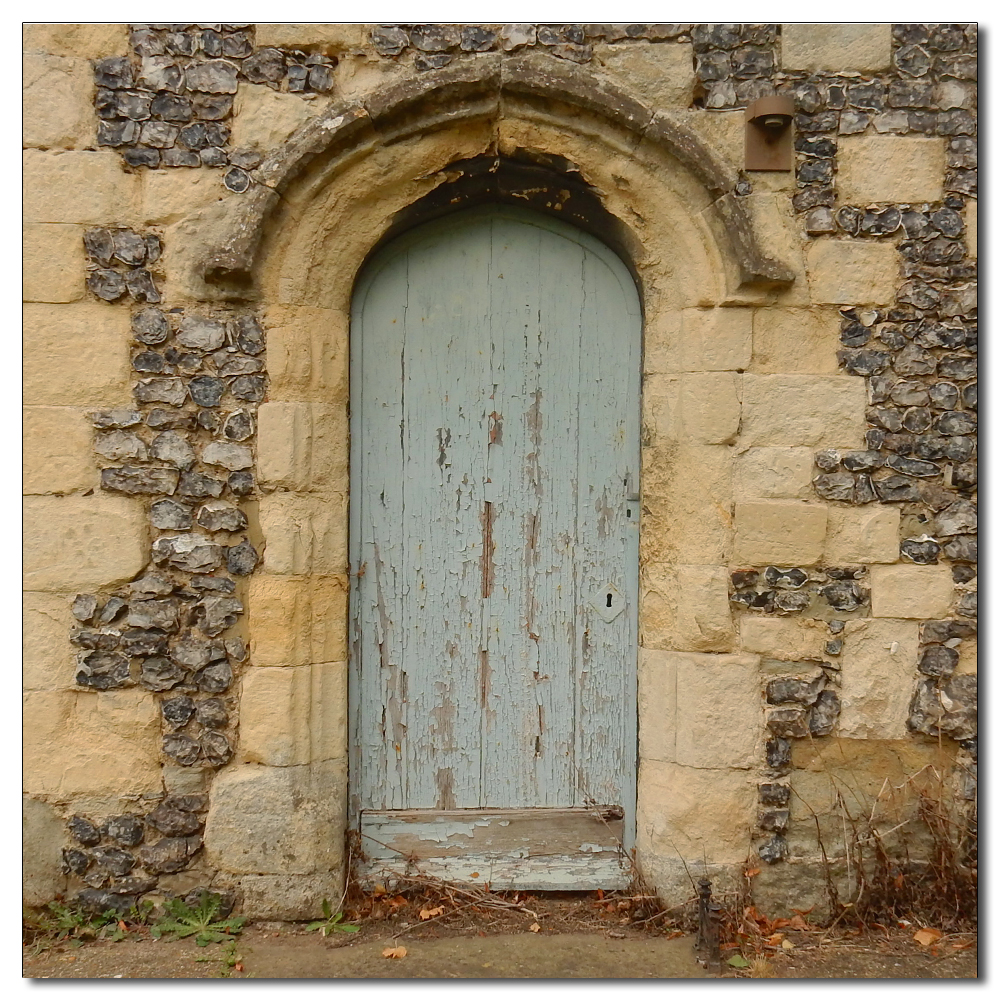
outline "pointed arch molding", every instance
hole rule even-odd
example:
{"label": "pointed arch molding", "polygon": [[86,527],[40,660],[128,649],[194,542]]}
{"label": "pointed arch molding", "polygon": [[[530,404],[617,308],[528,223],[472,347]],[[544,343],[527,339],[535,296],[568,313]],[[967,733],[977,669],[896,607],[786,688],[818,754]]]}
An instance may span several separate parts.
{"label": "pointed arch molding", "polygon": [[553,101],[597,116],[664,150],[682,164],[709,193],[728,246],[719,247],[735,262],[742,285],[787,286],[795,279],[791,267],[765,253],[749,212],[735,191],[738,175],[676,113],[656,111],[616,85],[575,66],[548,57],[487,54],[468,58],[459,65],[425,73],[377,90],[357,101],[336,105],[302,126],[252,173],[252,188],[242,197],[226,200],[227,216],[214,242],[194,264],[200,278],[227,297],[242,297],[250,292],[264,234],[287,192],[308,173],[363,146],[384,144],[470,119],[504,118],[506,100]]}

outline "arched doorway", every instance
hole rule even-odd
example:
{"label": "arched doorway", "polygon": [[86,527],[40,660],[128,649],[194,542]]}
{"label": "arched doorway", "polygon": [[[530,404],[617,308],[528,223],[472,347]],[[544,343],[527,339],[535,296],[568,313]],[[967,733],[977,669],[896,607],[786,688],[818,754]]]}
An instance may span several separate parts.
{"label": "arched doorway", "polygon": [[351,812],[362,833],[363,871],[402,870],[412,861],[433,875],[512,888],[591,888],[620,886],[627,878],[619,856],[634,840],[635,808],[639,422],[641,311],[635,285],[624,263],[598,240],[557,220],[508,206],[481,206],[420,226],[389,243],[367,264],[354,292],[351,337]]}

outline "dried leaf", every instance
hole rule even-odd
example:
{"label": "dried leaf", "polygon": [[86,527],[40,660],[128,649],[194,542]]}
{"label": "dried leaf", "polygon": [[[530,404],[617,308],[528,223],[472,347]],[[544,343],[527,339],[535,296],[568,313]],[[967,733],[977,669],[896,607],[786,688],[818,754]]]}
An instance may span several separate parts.
{"label": "dried leaf", "polygon": [[441,905],[433,908],[424,909],[420,909],[419,916],[421,920],[427,920],[441,915],[444,911],[444,906]]}
{"label": "dried leaf", "polygon": [[810,925],[798,914],[789,921],[789,926],[797,930],[808,930]]}
{"label": "dried leaf", "polygon": [[474,878],[478,878],[479,877],[479,873],[477,872],[473,872],[470,877]]}
{"label": "dried leaf", "polygon": [[236,963],[234,967],[237,972],[243,972],[244,968],[243,964],[238,962],[239,963]]}
{"label": "dried leaf", "polygon": [[784,935],[779,933],[772,933],[765,943],[769,946],[776,947],[780,945],[784,939]]}
{"label": "dried leaf", "polygon": [[738,968],[747,968],[750,963],[741,955],[737,954],[729,958],[727,962],[731,967]]}
{"label": "dried leaf", "polygon": [[786,938],[781,942],[781,946],[783,950],[788,951],[794,950],[795,946],[793,942]]}
{"label": "dried leaf", "polygon": [[530,926],[529,929],[531,932],[536,933],[540,932],[541,928],[537,922],[533,922]]}
{"label": "dried leaf", "polygon": [[386,947],[382,953],[383,957],[391,959],[400,959],[406,956],[408,950],[403,946],[398,946],[396,947]]}
{"label": "dried leaf", "polygon": [[914,933],[914,940],[922,946],[929,946],[938,940],[943,936],[941,931],[933,928],[923,928]]}
{"label": "dried leaf", "polygon": [[748,870],[744,874],[746,878],[752,878],[760,874],[761,869],[757,868],[753,868]]}
{"label": "dried leaf", "polygon": [[816,904],[814,904],[807,909],[798,909],[794,907],[790,907],[794,913],[804,917],[805,916],[812,912]]}
{"label": "dried leaf", "polygon": [[960,942],[956,942],[952,944],[952,948],[956,950],[961,950],[970,948],[975,942],[971,940],[970,941]]}

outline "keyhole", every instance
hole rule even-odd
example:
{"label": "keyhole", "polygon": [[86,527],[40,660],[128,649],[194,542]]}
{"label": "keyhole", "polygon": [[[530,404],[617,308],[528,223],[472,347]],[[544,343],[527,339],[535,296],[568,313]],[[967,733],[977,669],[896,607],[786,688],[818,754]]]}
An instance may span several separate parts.
{"label": "keyhole", "polygon": [[612,594],[608,592],[606,601],[606,605],[609,609],[612,605]]}

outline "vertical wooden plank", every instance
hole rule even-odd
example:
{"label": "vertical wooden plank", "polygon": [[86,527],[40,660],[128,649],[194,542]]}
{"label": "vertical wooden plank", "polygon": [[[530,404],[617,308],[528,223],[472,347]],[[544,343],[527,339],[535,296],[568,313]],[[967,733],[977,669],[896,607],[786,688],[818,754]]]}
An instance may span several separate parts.
{"label": "vertical wooden plank", "polygon": [[629,677],[635,673],[637,588],[630,551],[638,542],[637,533],[630,530],[627,496],[638,466],[638,433],[633,415],[638,409],[637,387],[640,320],[634,286],[618,260],[587,251],[583,258],[584,286],[588,295],[580,326],[583,364],[580,376],[578,478],[578,540],[576,562],[578,578],[577,633],[580,638],[580,669],[576,688],[578,723],[576,756],[578,802],[622,803],[627,799],[625,785],[634,760],[635,749],[627,745],[627,714],[634,711],[634,701],[630,701]]}
{"label": "vertical wooden plank", "polygon": [[403,546],[402,431],[402,323],[407,301],[407,256],[399,254],[386,264],[358,302],[352,327],[352,357],[358,375],[352,382],[352,571],[354,575],[355,634],[352,651],[359,679],[356,768],[362,809],[380,801],[386,808],[399,807],[407,801],[406,776],[401,751],[406,729],[401,652],[403,644],[401,629],[404,589],[401,575]]}
{"label": "vertical wooden plank", "polygon": [[481,593],[483,566],[483,484],[486,474],[486,423],[489,375],[489,230],[482,225],[462,223],[416,245],[408,252],[408,305],[404,323],[405,347],[403,486],[405,498],[404,578],[408,589],[404,620],[409,724],[405,748],[409,808],[466,808],[480,805],[481,792],[479,667],[481,646]]}
{"label": "vertical wooden plank", "polygon": [[576,454],[575,413],[580,288],[579,247],[545,228],[534,226],[520,218],[501,215],[494,220],[493,352],[496,411],[503,413],[503,440],[490,447],[490,473],[503,498],[496,511],[496,586],[492,595],[490,644],[503,668],[502,677],[494,672],[493,698],[497,709],[487,721],[484,784],[490,806],[514,806],[531,800],[539,806],[572,805],[573,699],[572,621],[575,596],[573,592],[574,468],[568,456]]}

